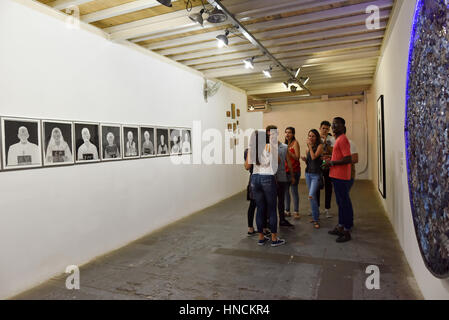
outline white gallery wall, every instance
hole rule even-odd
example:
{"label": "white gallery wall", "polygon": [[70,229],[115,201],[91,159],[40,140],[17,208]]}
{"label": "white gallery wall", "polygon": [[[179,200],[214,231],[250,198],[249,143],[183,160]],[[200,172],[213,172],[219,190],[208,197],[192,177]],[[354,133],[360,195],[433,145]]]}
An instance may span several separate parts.
{"label": "white gallery wall", "polygon": [[392,33],[381,59],[374,85],[370,91],[368,107],[369,111],[371,160],[373,180],[377,188],[378,165],[377,160],[377,100],[380,95],[384,95],[385,121],[386,188],[386,200],[380,198],[386,210],[419,286],[425,298],[430,299],[449,299],[449,280],[441,280],[436,278],[427,270],[421,257],[414,229],[409,199],[405,153],[404,123],[405,115],[406,78],[410,37],[416,0],[400,0],[401,8],[397,19],[392,27]]}
{"label": "white gallery wall", "polygon": [[[241,165],[173,165],[169,157],[37,169],[0,173],[0,298],[9,297],[64,271],[69,264],[81,265],[100,255],[124,245],[144,235],[245,189],[249,177]],[[114,43],[88,31],[67,28],[65,22],[11,0],[1,0],[0,6],[0,115],[46,119],[79,120],[112,123],[192,127],[192,120],[200,120],[203,129],[216,128],[223,132],[229,119],[224,116],[234,102],[241,111],[240,123],[243,129],[262,126],[262,115],[258,113],[246,113],[246,93],[224,86],[205,104],[202,93],[203,78],[199,75],[120,44]]]}
{"label": "white gallery wall", "polygon": [[[347,127],[347,135],[356,145],[359,156],[359,162],[356,166],[357,175],[355,179],[370,179],[368,165],[367,138],[368,140],[367,130],[366,107],[364,101],[357,101],[356,105],[353,100],[344,100],[342,101],[327,101],[273,106],[271,111],[264,114],[263,118],[264,126],[272,124],[278,126],[282,140],[285,138],[284,132],[287,127],[294,127],[296,132],[296,138],[300,145],[301,155],[305,156],[307,135],[310,129],[315,129],[319,130],[320,124],[324,119],[332,123],[332,119],[338,116],[345,119]],[[301,161],[301,178],[305,178],[305,163]]]}

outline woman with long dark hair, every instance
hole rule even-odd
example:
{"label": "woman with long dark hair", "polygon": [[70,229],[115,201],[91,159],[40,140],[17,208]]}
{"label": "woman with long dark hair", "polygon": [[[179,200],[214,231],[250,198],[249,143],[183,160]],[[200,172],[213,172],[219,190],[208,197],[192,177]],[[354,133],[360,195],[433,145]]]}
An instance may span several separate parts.
{"label": "woman with long dark hair", "polygon": [[314,228],[318,229],[320,228],[319,219],[319,209],[316,194],[319,189],[321,176],[321,156],[323,152],[323,144],[322,146],[319,132],[315,129],[311,129],[308,134],[307,145],[306,157],[302,157],[302,160],[306,162],[307,166],[305,175],[309,193],[308,197],[311,205]]}
{"label": "woman with long dark hair", "polygon": [[263,230],[266,226],[267,216],[269,220],[269,226],[271,233],[271,246],[274,247],[286,244],[284,239],[277,238],[278,222],[276,208],[277,192],[276,179],[275,175],[277,171],[279,159],[277,152],[278,143],[277,138],[277,127],[273,126],[268,126],[265,131],[256,131],[250,136],[249,147],[247,161],[245,166],[248,170],[250,164],[253,164],[253,173],[251,176],[250,188],[257,206],[257,213],[256,220],[259,237],[258,241],[258,245],[264,245],[270,239],[264,234]]}
{"label": "woman with long dark hair", "polygon": [[301,174],[300,157],[300,147],[298,143],[295,138],[295,128],[291,127],[285,128],[285,143],[288,147],[288,151],[287,156],[290,161],[292,166],[293,172],[286,166],[286,170],[288,177],[287,181],[291,181],[292,174],[296,183],[289,183],[285,195],[285,216],[289,217],[291,216],[290,209],[291,200],[290,195],[290,190],[293,198],[294,214],[294,219],[300,219],[299,210],[299,199],[298,186],[300,179]]}

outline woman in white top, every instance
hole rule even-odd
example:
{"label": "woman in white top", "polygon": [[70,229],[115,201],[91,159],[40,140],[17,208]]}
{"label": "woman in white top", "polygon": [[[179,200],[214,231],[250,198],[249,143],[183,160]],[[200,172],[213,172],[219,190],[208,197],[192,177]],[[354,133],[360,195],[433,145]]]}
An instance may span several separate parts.
{"label": "woman in white top", "polygon": [[64,139],[61,131],[58,127],[53,128],[46,152],[46,157],[45,159],[47,163],[55,163],[68,162],[72,161],[72,154],[68,144],[67,144]]}
{"label": "woman in white top", "polygon": [[277,238],[277,214],[276,210],[277,194],[277,189],[275,175],[277,171],[278,163],[279,159],[277,151],[278,146],[277,135],[277,127],[273,126],[268,126],[265,131],[256,131],[251,135],[247,160],[244,166],[248,169],[251,164],[253,164],[253,173],[251,177],[251,190],[255,199],[257,207],[257,214],[256,219],[259,236],[258,245],[264,245],[268,239],[268,235],[264,235],[263,229],[266,224],[267,215],[269,218],[269,225],[271,232],[271,246],[273,247],[285,244],[285,240]]}

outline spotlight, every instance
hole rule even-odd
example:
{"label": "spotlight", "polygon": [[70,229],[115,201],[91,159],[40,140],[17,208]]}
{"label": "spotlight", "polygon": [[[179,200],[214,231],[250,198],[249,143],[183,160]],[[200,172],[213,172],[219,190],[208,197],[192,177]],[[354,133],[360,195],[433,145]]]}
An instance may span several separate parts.
{"label": "spotlight", "polygon": [[173,0],[156,0],[163,5],[168,7],[172,7],[172,3],[170,2]]}
{"label": "spotlight", "polygon": [[301,77],[302,84],[305,86],[309,81],[310,79],[310,77]]}
{"label": "spotlight", "polygon": [[204,21],[203,16],[205,10],[203,9],[202,8],[200,12],[189,15],[189,17],[192,21],[197,23],[203,26]]}
{"label": "spotlight", "polygon": [[229,31],[227,30],[226,30],[224,35],[219,35],[215,38],[218,40],[218,47],[220,48],[224,48],[222,47],[228,46],[229,40],[227,36],[229,35]]}
{"label": "spotlight", "polygon": [[263,73],[266,78],[272,78],[271,72],[272,68],[270,67],[269,69],[263,70]]}
{"label": "spotlight", "polygon": [[208,22],[216,24],[217,23],[221,23],[227,20],[227,15],[221,10],[216,8],[211,12],[210,12],[208,17],[207,20]]}
{"label": "spotlight", "polygon": [[244,60],[243,61],[245,65],[245,68],[248,69],[254,69],[254,61],[253,63],[254,57],[250,58],[248,58]]}
{"label": "spotlight", "polygon": [[291,85],[290,87],[290,91],[294,93],[295,92],[297,91],[298,87],[295,85]]}
{"label": "spotlight", "polygon": [[297,78],[301,69],[300,67],[299,67],[296,72],[295,77],[296,78]]}

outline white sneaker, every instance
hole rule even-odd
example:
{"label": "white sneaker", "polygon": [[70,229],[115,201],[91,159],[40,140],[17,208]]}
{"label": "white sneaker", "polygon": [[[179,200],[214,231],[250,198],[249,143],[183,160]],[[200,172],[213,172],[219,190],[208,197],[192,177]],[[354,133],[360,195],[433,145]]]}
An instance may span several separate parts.
{"label": "white sneaker", "polygon": [[332,218],[332,215],[330,214],[328,209],[325,209],[324,212],[325,216],[327,219]]}

